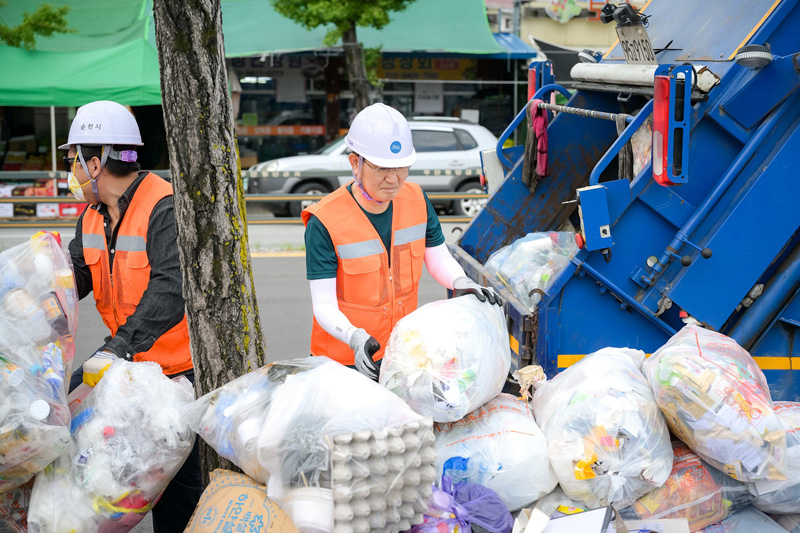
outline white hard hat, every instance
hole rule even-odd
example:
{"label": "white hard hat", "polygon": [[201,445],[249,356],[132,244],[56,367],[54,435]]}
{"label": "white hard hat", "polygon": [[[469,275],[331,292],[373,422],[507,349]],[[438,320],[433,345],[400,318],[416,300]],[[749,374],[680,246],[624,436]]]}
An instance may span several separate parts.
{"label": "white hard hat", "polygon": [[377,103],[363,109],[355,118],[345,138],[346,146],[372,163],[380,167],[404,167],[411,166],[416,160],[416,154],[413,144],[410,126],[404,116],[394,109],[381,103]]}
{"label": "white hard hat", "polygon": [[67,143],[57,147],[64,150],[71,145],[132,145],[139,146],[143,145],[137,122],[131,112],[125,107],[118,103],[111,101],[94,101],[79,108],[71,125]]}

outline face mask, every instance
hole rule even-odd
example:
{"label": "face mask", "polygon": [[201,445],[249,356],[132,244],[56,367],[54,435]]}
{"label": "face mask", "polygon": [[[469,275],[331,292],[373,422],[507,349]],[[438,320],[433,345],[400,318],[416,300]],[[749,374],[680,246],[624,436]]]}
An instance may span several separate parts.
{"label": "face mask", "polygon": [[81,202],[85,202],[86,200],[83,190],[81,185],[75,176],[71,171],[68,175],[68,186],[70,190],[76,199]]}

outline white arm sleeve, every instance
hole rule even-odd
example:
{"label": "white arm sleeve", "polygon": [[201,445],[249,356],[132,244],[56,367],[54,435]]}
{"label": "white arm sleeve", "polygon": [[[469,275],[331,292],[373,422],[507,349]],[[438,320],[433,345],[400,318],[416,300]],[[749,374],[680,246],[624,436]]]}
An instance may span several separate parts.
{"label": "white arm sleeve", "polygon": [[329,279],[310,280],[310,285],[312,301],[312,308],[314,317],[322,328],[331,335],[348,345],[350,337],[357,328],[353,326],[347,317],[339,310],[336,294],[336,278],[327,278]]}
{"label": "white arm sleeve", "polygon": [[449,289],[453,289],[453,281],[458,278],[467,276],[465,271],[452,256],[444,243],[438,246],[426,248],[424,257],[424,261],[430,273],[439,284]]}

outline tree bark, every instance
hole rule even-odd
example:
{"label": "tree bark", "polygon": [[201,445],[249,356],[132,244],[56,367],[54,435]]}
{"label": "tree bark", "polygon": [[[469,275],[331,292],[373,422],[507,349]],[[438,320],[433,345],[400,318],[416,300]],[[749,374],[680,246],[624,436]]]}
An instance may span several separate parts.
{"label": "tree bark", "polygon": [[353,94],[355,109],[356,114],[366,107],[370,105],[369,96],[369,90],[371,86],[367,78],[364,57],[364,50],[362,44],[358,42],[356,34],[356,23],[351,21],[349,29],[344,35],[342,39],[343,44],[346,54],[346,58],[350,87]]}
{"label": "tree bark", "polygon": [[[195,372],[195,388],[200,396],[264,364],[264,344],[258,312],[250,262],[244,196],[234,125],[227,85],[220,0],[192,0],[188,2],[154,0],[154,16],[160,67],[162,98],[177,223],[177,238],[183,275],[183,285]],[[201,450],[205,482],[213,468],[233,466],[204,445]]]}

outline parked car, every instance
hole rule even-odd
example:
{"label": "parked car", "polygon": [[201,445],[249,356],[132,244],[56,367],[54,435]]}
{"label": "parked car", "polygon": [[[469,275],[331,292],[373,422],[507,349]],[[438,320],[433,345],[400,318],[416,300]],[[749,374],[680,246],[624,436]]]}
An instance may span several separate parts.
{"label": "parked car", "polygon": [[[446,175],[409,176],[409,180],[417,183],[427,192],[453,192],[484,193],[479,174],[481,165],[480,151],[496,147],[497,139],[491,132],[482,126],[453,119],[444,119],[440,117],[416,117],[409,122],[418,159],[411,170],[477,169],[475,174],[458,176]],[[344,143],[344,137],[339,137],[313,154],[281,158],[252,165],[251,171],[343,171],[338,177],[250,177],[248,192],[255,194],[278,194],[299,193],[324,195],[353,179],[348,158],[349,150]],[[486,200],[458,200],[454,201],[434,201],[435,207],[450,210],[461,216],[475,216],[485,204]],[[278,215],[288,214],[296,217],[312,201],[274,203],[269,207]]]}

